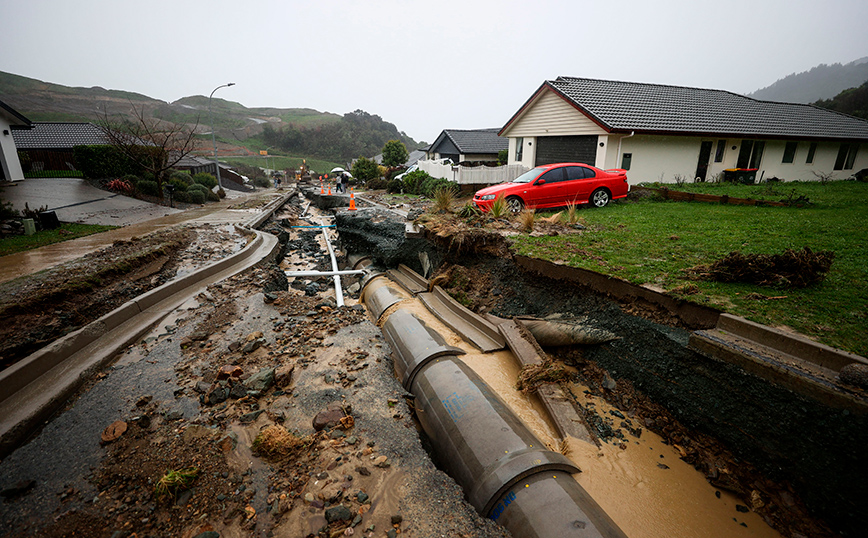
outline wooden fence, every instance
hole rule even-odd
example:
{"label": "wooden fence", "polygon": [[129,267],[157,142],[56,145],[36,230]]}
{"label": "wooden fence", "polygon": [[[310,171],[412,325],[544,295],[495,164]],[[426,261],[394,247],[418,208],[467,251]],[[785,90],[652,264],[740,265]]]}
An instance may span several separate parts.
{"label": "wooden fence", "polygon": [[484,166],[477,166],[473,167],[450,165],[428,160],[418,160],[419,168],[433,177],[444,178],[462,185],[491,185],[511,181],[529,169],[521,165],[507,165],[494,167]]}

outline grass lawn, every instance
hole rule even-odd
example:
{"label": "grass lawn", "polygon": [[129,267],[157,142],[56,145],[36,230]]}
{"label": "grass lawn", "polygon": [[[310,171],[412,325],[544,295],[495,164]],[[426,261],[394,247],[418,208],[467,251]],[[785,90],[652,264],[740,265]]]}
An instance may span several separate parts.
{"label": "grass lawn", "polygon": [[[792,196],[805,196],[812,202],[804,207],[751,207],[692,202],[661,201],[653,198],[635,202],[616,202],[603,209],[584,209],[579,213],[587,228],[582,234],[552,237],[517,237],[514,244],[518,253],[596,271],[635,283],[650,285],[697,303],[710,305],[757,322],[773,326],[786,326],[826,344],[868,357],[868,183],[840,182],[776,183],[752,186],[720,184],[688,184],[678,189],[745,198],[780,200]],[[799,250],[806,246],[815,251],[827,250],[835,253],[835,259],[826,278],[821,284],[802,289],[774,289],[745,284],[730,284],[690,280],[686,270],[701,264],[709,264],[733,251],[749,254],[776,254],[788,249]]]}
{"label": "grass lawn", "polygon": [[47,245],[77,238],[117,228],[115,226],[79,224],[75,223],[64,223],[58,229],[38,231],[32,236],[21,235],[0,239],[0,256],[4,256],[41,247]]}

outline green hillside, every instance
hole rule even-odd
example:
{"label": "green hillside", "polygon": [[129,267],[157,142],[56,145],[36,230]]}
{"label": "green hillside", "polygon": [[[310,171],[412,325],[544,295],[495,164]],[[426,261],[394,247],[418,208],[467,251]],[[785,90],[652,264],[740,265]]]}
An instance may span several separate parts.
{"label": "green hillside", "polygon": [[820,100],[813,104],[817,106],[840,112],[865,119],[868,119],[868,81],[858,87],[845,90],[832,99],[824,100]]}
{"label": "green hillside", "polygon": [[750,97],[757,99],[798,103],[812,103],[821,99],[830,99],[846,89],[859,86],[868,80],[868,56],[844,65],[837,63],[831,65],[821,64],[805,72],[791,74],[777,81],[771,85],[748,95]]}

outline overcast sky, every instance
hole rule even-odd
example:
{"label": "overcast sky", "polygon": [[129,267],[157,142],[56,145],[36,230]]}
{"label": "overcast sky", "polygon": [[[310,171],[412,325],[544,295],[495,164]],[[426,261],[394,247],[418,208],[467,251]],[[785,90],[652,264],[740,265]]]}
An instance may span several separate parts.
{"label": "overcast sky", "polygon": [[567,0],[443,0],[439,1],[369,0],[356,2],[329,0],[280,1],[168,0],[0,0],[0,70],[62,85],[127,90],[170,102],[189,95],[208,95],[218,85],[235,81],[236,86],[221,89],[214,95],[250,107],[308,108],[342,114],[358,109],[381,116],[418,141],[432,142],[443,129],[502,127],[544,80],[570,76],[712,88],[748,93],[819,64],[846,63],[868,55],[868,0],[732,0],[713,2],[698,0],[591,1]]}

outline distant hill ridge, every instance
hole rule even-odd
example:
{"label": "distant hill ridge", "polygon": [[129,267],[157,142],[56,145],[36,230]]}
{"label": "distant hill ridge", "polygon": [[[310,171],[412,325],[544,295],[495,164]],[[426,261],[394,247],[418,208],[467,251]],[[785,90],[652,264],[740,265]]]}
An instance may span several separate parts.
{"label": "distant hill ridge", "polygon": [[[412,152],[418,144],[410,137],[379,117],[359,110],[343,115],[318,111],[307,108],[248,108],[239,103],[215,98],[212,103],[215,131],[218,137],[242,143],[249,138],[289,131],[294,134],[287,139],[306,138],[306,144],[286,144],[285,151],[305,151],[304,154],[342,162],[360,156],[371,157],[380,152],[386,141],[393,139],[401,140]],[[145,107],[147,115],[158,119],[191,126],[198,124],[197,133],[202,134],[210,133],[210,125],[207,96],[188,96],[169,103],[137,93],[98,87],[84,88],[59,85],[0,71],[0,99],[32,121],[96,122],[107,112],[109,116],[129,116],[131,103],[138,108]],[[318,130],[324,129],[334,138],[333,131],[348,139],[339,144],[331,140],[322,140]]]}
{"label": "distant hill ridge", "polygon": [[846,64],[835,63],[830,65],[821,64],[807,71],[791,74],[766,87],[747,95],[756,99],[797,103],[812,103],[822,99],[830,99],[836,96],[844,90],[860,86],[868,80],[868,57],[864,57]]}

